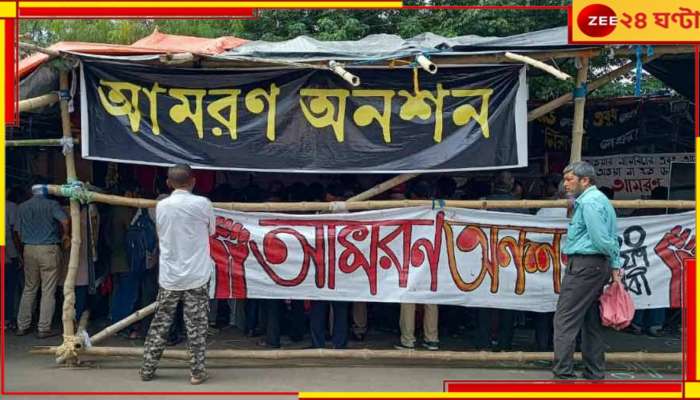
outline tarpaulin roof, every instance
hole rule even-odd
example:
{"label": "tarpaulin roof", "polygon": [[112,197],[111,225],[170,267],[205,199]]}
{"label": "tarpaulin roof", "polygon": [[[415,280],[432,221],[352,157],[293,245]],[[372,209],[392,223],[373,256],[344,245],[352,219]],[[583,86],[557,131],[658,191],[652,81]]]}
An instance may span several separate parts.
{"label": "tarpaulin roof", "polygon": [[580,48],[585,46],[568,45],[567,29],[565,26],[505,37],[486,37],[470,35],[448,38],[428,32],[404,40],[400,36],[387,34],[374,34],[356,41],[322,41],[306,36],[302,36],[282,42],[252,41],[216,56],[216,58],[252,58],[298,62],[318,61],[331,59],[346,61],[366,61],[399,58],[421,54],[434,55],[448,55],[502,52],[503,50],[516,49],[523,51],[530,51]]}
{"label": "tarpaulin roof", "polygon": [[247,40],[231,36],[225,36],[217,38],[205,38],[189,36],[163,34],[156,29],[152,34],[137,41],[132,44],[133,47],[150,48],[158,49],[173,52],[190,52],[194,54],[203,54],[208,55],[215,54],[219,54],[231,49],[238,47],[248,42]]}
{"label": "tarpaulin roof", "polygon": [[[215,38],[203,38],[188,36],[164,34],[156,30],[150,35],[145,37],[130,45],[121,45],[80,42],[59,42],[49,47],[48,49],[63,52],[74,52],[87,54],[121,56],[160,54],[171,52],[187,52],[205,55],[213,55],[221,53],[246,43],[247,40],[230,36]],[[37,53],[19,61],[19,77],[23,78],[50,58],[45,53]]]}
{"label": "tarpaulin roof", "polygon": [[697,77],[698,71],[695,70],[695,61],[692,54],[682,54],[680,55],[667,55],[660,59],[654,60],[644,65],[644,69],[660,80],[666,85],[693,102],[694,95],[693,76]]}

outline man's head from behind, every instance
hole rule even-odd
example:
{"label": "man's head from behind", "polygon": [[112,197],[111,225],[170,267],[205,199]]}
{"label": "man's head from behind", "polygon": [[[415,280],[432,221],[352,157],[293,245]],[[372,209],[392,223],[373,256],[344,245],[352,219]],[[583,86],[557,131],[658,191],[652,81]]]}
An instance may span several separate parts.
{"label": "man's head from behind", "polygon": [[178,164],[168,169],[168,175],[167,182],[168,186],[173,189],[177,189],[190,191],[194,188],[196,179],[192,170],[188,165],[184,164]]}
{"label": "man's head from behind", "polygon": [[578,196],[595,183],[595,170],[593,166],[587,162],[583,161],[570,163],[564,170],[564,185],[567,193],[574,196]]}

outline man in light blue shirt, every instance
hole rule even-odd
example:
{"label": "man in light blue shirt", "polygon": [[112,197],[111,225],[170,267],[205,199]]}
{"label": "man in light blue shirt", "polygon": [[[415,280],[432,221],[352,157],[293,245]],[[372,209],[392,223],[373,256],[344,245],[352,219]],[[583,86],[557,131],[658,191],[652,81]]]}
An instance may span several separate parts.
{"label": "man in light blue shirt", "polygon": [[602,380],[605,376],[604,346],[598,301],[605,285],[609,282],[611,275],[616,282],[621,282],[619,249],[615,211],[607,197],[594,186],[595,170],[588,162],[575,162],[564,168],[564,184],[567,194],[576,197],[572,218],[568,227],[566,243],[562,252],[568,256],[568,266],[562,283],[554,319],[554,360],[553,371],[555,379],[576,379],[573,367],[573,357],[577,333],[581,331],[581,347],[584,364],[583,379]]}

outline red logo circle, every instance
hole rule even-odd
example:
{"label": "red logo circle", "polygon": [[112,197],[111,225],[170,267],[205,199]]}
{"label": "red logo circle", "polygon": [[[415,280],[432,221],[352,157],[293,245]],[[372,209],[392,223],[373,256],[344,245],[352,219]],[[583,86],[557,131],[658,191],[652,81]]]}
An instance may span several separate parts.
{"label": "red logo circle", "polygon": [[584,8],[579,14],[577,18],[577,22],[580,30],[587,35],[593,37],[601,37],[606,36],[613,32],[616,27],[618,21],[615,12],[608,6],[600,4],[593,4]]}

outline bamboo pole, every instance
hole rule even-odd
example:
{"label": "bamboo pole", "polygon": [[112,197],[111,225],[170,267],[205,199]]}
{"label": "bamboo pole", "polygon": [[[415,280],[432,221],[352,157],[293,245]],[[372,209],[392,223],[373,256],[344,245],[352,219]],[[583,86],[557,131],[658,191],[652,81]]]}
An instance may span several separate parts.
{"label": "bamboo pole", "polygon": [[[318,211],[333,211],[333,206],[339,202],[278,202],[256,203],[232,202],[225,203],[217,202],[213,204],[215,208],[240,211],[273,211],[277,212]],[[567,200],[445,200],[445,207],[480,209],[505,208],[567,208]],[[611,200],[613,207],[623,209],[654,208],[695,209],[695,201],[681,200]],[[345,202],[345,207],[350,211],[425,206],[433,206],[432,200],[384,200],[380,201],[359,201]],[[141,208],[151,208],[156,206],[156,200],[115,196],[86,191],[87,195],[91,201],[114,205]],[[66,197],[70,195],[61,191],[61,186],[55,185],[44,185],[49,194]]]}
{"label": "bamboo pole", "polygon": [[[630,62],[594,80],[589,83],[587,89],[589,93],[605,85],[615,79],[627,73],[636,67],[636,62],[630,60]],[[555,99],[536,108],[528,113],[528,121],[534,120],[570,102],[573,98],[573,93],[567,93]],[[655,53],[652,57],[644,56],[641,62],[646,63],[658,58],[663,54]]]}
{"label": "bamboo pole", "polygon": [[126,318],[107,327],[98,333],[90,337],[91,344],[96,344],[102,341],[134,323],[154,313],[159,303],[155,302],[133,313]]}
{"label": "bamboo pole", "polygon": [[[206,355],[207,359],[223,359],[240,360],[245,359],[268,360],[330,359],[335,360],[374,360],[378,359],[403,361],[407,360],[453,362],[462,362],[509,361],[516,362],[549,361],[553,359],[553,354],[549,352],[504,352],[470,351],[427,351],[403,350],[347,349],[340,350],[330,349],[313,349],[255,350],[209,349]],[[613,363],[636,362],[643,363],[681,363],[683,354],[677,353],[618,352],[606,352],[606,362]],[[98,356],[120,356],[143,357],[143,348],[131,347],[92,347],[85,349],[84,354]],[[163,358],[170,359],[189,360],[191,356],[188,350],[166,349],[163,354]],[[52,354],[56,347],[45,347],[37,346],[30,350],[30,354]],[[581,353],[574,353],[574,359],[581,361]]]}
{"label": "bamboo pole", "polygon": [[60,52],[59,52],[55,50],[45,48],[32,44],[20,42],[19,47],[26,50],[34,51],[43,53],[53,57],[57,57],[60,56]]}
{"label": "bamboo pole", "polygon": [[[572,132],[572,140],[570,158],[571,163],[580,161],[582,154],[582,146],[584,130],[584,117],[586,96],[585,92],[584,94],[574,99],[574,116]],[[589,58],[580,58],[581,65],[577,73],[576,86],[578,88],[584,88],[588,78]]]}
{"label": "bamboo pole", "polygon": [[59,96],[55,93],[51,93],[33,98],[18,101],[17,108],[20,112],[24,112],[51,105],[59,101]]}
{"label": "bamboo pole", "polygon": [[[74,342],[65,339],[75,336],[76,332],[75,327],[75,284],[77,277],[77,272],[79,261],[81,242],[81,236],[80,206],[77,200],[71,199],[70,203],[71,225],[71,243],[69,263],[63,289],[64,299],[62,312],[64,344],[64,354],[57,354],[58,359],[72,363],[76,361],[73,356]],[[72,139],[71,128],[67,99],[62,99],[60,103],[63,137],[66,139]],[[74,154],[72,151],[65,153],[66,170],[68,184],[77,180]],[[65,91],[69,90],[68,71],[61,71],[59,79],[60,90]]]}
{"label": "bamboo pole", "polygon": [[351,197],[346,201],[350,202],[365,201],[397,186],[419,175],[419,174],[414,173],[410,174],[403,174],[390,179],[375,186],[363,192]]}
{"label": "bamboo pole", "polygon": [[506,58],[516,61],[525,63],[548,73],[560,80],[568,80],[573,78],[566,73],[555,68],[543,62],[527,56],[522,55],[509,52],[505,53]]}
{"label": "bamboo pole", "polygon": [[[20,140],[6,140],[5,143],[6,147],[42,147],[40,146],[49,147],[58,147],[63,145],[61,141],[64,139],[22,139]],[[80,140],[76,138],[72,140],[74,144],[78,144]]]}

